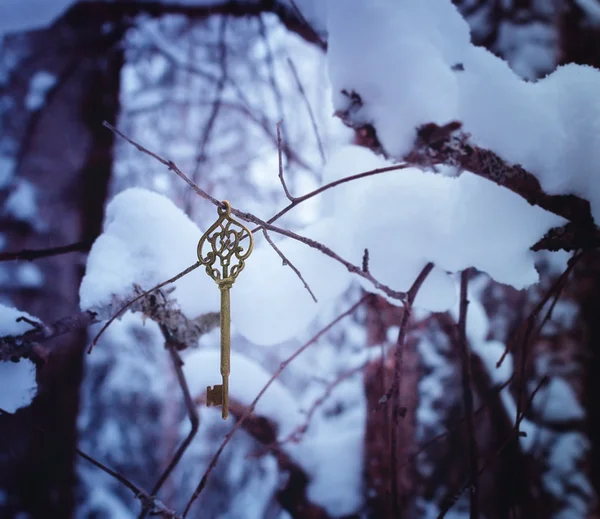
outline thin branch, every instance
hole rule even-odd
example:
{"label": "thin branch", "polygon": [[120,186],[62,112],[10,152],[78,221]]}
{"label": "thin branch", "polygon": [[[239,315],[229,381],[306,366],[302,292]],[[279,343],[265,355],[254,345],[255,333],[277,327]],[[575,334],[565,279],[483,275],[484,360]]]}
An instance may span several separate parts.
{"label": "thin branch", "polygon": [[201,266],[200,262],[196,262],[196,263],[187,268],[169,279],[160,283],[152,288],[142,293],[122,306],[104,325],[92,341],[88,350],[88,354],[90,354],[100,338],[109,326],[136,302],[154,291],[159,289],[166,285],[174,282]]}
{"label": "thin branch", "polygon": [[183,519],[175,512],[166,508],[161,502],[157,500],[117,471],[111,469],[102,463],[77,448],[75,450],[78,455],[120,482],[133,493],[136,498],[140,500],[144,509],[151,512],[153,516],[159,516],[165,519]]}
{"label": "thin branch", "polygon": [[326,164],[326,156],[314,114],[305,90],[300,79],[296,68],[293,62],[290,58],[287,58],[287,62],[293,75],[295,82],[307,109],[313,130],[317,143],[322,162],[322,164]]}
{"label": "thin branch", "polygon": [[[178,343],[178,339],[174,337],[165,325],[161,323],[160,328],[166,343],[166,348],[169,352],[179,385],[182,391],[186,408],[191,425],[190,431],[173,456],[170,462],[151,490],[150,495],[155,497],[169,476],[175,468],[197,433],[199,426],[199,415],[194,400],[191,395],[183,370],[182,371],[183,362],[177,350],[184,349]],[[144,519],[148,511],[148,507],[143,507],[138,519]]]}
{"label": "thin branch", "polygon": [[466,331],[467,309],[469,303],[467,294],[468,278],[468,270],[462,270],[461,275],[459,313],[459,318],[457,327],[458,337],[458,344],[460,351],[462,366],[462,383],[463,395],[467,424],[469,444],[470,486],[470,519],[479,519],[479,497],[478,474],[478,453],[474,419],[474,411],[472,385],[471,355],[467,340]]}
{"label": "thin branch", "polygon": [[[196,162],[192,178],[195,183],[202,165],[206,160],[206,149],[210,138],[222,104],[222,96],[228,76],[227,65],[227,46],[225,42],[225,38],[228,20],[227,16],[221,17],[221,23],[219,31],[219,61],[221,65],[221,74],[216,84],[214,101],[211,105],[211,110],[208,118],[203,130],[198,147]],[[191,215],[192,203],[193,198],[189,196],[186,202],[187,213]]]}
{"label": "thin branch", "polygon": [[292,209],[298,205],[330,189],[342,184],[363,178],[389,172],[405,169],[411,167],[409,164],[403,163],[375,169],[341,178],[331,182],[299,197],[295,197],[293,201],[268,220],[267,223],[271,224],[280,218]]}
{"label": "thin branch", "polygon": [[[514,428],[511,433],[500,446],[497,450],[478,470],[478,476],[481,476],[489,467],[495,459],[499,457],[507,446],[516,438],[518,438],[524,434],[519,432],[519,426],[521,422],[525,417],[524,411],[518,418]],[[469,477],[464,485],[457,492],[450,494],[451,498],[445,505],[441,507],[440,512],[436,519],[443,519],[449,511],[471,485],[471,478]],[[544,384],[547,383],[547,379],[544,377],[532,392],[528,400],[525,410],[530,406],[537,393]]]}
{"label": "thin branch", "polygon": [[[573,256],[569,261],[566,269],[555,281],[543,297],[534,308],[523,325],[518,330],[507,344],[505,350],[496,365],[497,369],[501,366],[508,354],[512,351],[513,345],[516,341],[516,338],[525,326],[530,335],[533,327],[541,311],[551,298],[556,294],[560,295],[566,283],[568,277],[573,269],[586,252],[582,252]],[[541,326],[537,331],[541,331]]]}
{"label": "thin branch", "polygon": [[229,433],[225,437],[209,464],[207,469],[185,508],[182,517],[186,517],[192,505],[201,493],[205,487],[209,476],[216,465],[222,452],[231,439],[235,432],[243,425],[245,421],[253,412],[257,404],[260,399],[275,380],[291,362],[307,349],[314,344],[325,334],[339,322],[346,317],[352,314],[369,296],[368,293],[346,311],[339,316],[327,325],[283,362],[267,383],[261,390],[242,416]]}
{"label": "thin branch", "polygon": [[[403,365],[403,360],[404,344],[413,303],[423,283],[433,268],[433,263],[429,262],[421,271],[408,291],[397,339],[394,357],[394,375],[390,391],[392,398],[392,426],[390,431],[391,469],[390,487],[392,503],[392,509],[395,517],[401,517],[399,493],[397,447],[399,438],[398,437],[400,428],[399,423],[402,412],[400,405],[401,398],[400,381]],[[387,394],[385,400],[387,402]]]}
{"label": "thin branch", "polygon": [[283,253],[276,245],[272,240],[269,235],[266,229],[263,228],[263,233],[267,241],[280,257],[282,260],[284,266],[288,266],[291,268],[301,281],[306,289],[309,293],[316,304],[318,302],[316,297],[308,284],[305,280],[300,272]]}
{"label": "thin branch", "polygon": [[94,240],[85,240],[64,246],[44,249],[36,249],[34,250],[26,249],[16,252],[0,252],[0,262],[5,261],[22,260],[31,261],[41,258],[54,256],[74,252],[83,252],[88,251]]}
{"label": "thin branch", "polygon": [[360,372],[366,367],[367,362],[352,369],[348,370],[340,375],[326,386],[325,390],[321,396],[313,402],[306,414],[306,419],[304,423],[300,425],[285,438],[277,442],[278,447],[290,442],[298,443],[307,431],[315,413],[331,395],[333,391],[338,385]]}
{"label": "thin branch", "polygon": [[279,171],[278,176],[279,178],[286,196],[292,203],[296,199],[291,194],[288,189],[284,176],[283,172],[282,153],[282,148],[281,125],[281,120],[277,124],[277,136],[278,158],[278,163]]}

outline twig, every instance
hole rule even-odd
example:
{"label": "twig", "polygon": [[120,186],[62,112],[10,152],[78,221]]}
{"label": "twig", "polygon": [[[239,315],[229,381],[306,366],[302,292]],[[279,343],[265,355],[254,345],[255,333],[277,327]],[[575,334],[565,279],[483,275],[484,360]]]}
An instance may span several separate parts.
{"label": "twig", "polygon": [[78,455],[120,482],[133,493],[136,498],[140,500],[144,509],[151,511],[153,516],[159,516],[165,519],[183,519],[175,512],[168,509],[159,501],[149,495],[142,489],[118,472],[111,469],[102,463],[77,448],[75,450]]}
{"label": "twig", "polygon": [[433,268],[433,263],[429,262],[421,271],[408,291],[397,339],[394,357],[394,376],[390,390],[392,398],[392,424],[390,433],[391,463],[391,470],[390,487],[392,503],[392,508],[394,517],[400,517],[401,515],[398,482],[398,467],[397,450],[399,430],[399,421],[401,416],[400,401],[401,394],[400,389],[400,381],[403,365],[403,356],[404,344],[413,303],[423,283]]}
{"label": "twig", "polygon": [[479,519],[479,499],[478,476],[478,454],[476,434],[475,432],[472,385],[471,355],[467,341],[466,332],[467,308],[469,303],[467,294],[468,278],[469,274],[467,269],[461,272],[460,292],[459,317],[457,328],[458,336],[458,344],[460,352],[462,364],[462,386],[469,441],[470,489],[470,519]]}
{"label": "twig", "polygon": [[369,271],[369,252],[368,248],[365,248],[364,250],[362,262],[362,268],[363,272],[368,273]]}
{"label": "twig", "polygon": [[[178,382],[183,394],[186,408],[191,425],[191,429],[187,436],[178,448],[170,462],[150,492],[151,497],[155,497],[169,476],[177,465],[193,439],[197,433],[199,426],[199,415],[193,398],[190,393],[188,384],[182,369],[183,362],[177,350],[182,349],[177,340],[170,332],[164,324],[160,324],[160,328],[162,333],[177,377]],[[147,507],[143,507],[138,519],[144,519],[148,511]]]}
{"label": "twig", "polygon": [[281,120],[277,124],[277,134],[278,156],[278,163],[279,171],[278,176],[282,185],[285,194],[288,199],[292,202],[296,199],[291,194],[288,189],[283,173],[282,152],[281,124]]}
{"label": "twig", "polygon": [[[215,87],[215,96],[208,119],[204,127],[198,148],[195,167],[192,176],[195,183],[201,166],[206,160],[206,148],[222,105],[222,96],[228,76],[227,65],[227,46],[225,42],[225,37],[228,20],[228,16],[222,16],[219,32],[219,61],[221,65],[221,74]],[[191,216],[192,204],[192,197],[188,197],[186,204],[187,211]]]}
{"label": "twig", "polygon": [[[505,448],[512,442],[515,437],[518,438],[522,435],[518,430],[520,422],[525,418],[524,411],[518,418],[514,428],[513,427],[512,432],[505,440],[497,450],[478,470],[478,476],[481,476],[496,458],[501,455]],[[451,508],[456,504],[462,495],[471,485],[471,479],[469,477],[464,485],[460,488],[458,492],[451,494],[452,499],[442,507],[436,519],[443,519]],[[546,379],[544,377],[533,391],[528,400],[526,408],[528,408],[540,388],[546,383]]]}
{"label": "twig", "polygon": [[340,375],[326,386],[325,390],[321,396],[313,402],[306,415],[306,419],[304,423],[300,425],[285,438],[276,443],[280,446],[286,443],[292,442],[296,443],[300,441],[308,429],[312,420],[313,415],[317,410],[331,395],[333,391],[338,385],[363,370],[368,363],[365,363],[352,369],[348,370]]}
{"label": "twig", "polygon": [[266,222],[270,224],[274,222],[298,205],[330,189],[342,184],[363,178],[408,168],[412,166],[404,163],[375,169],[341,178],[331,182],[299,197],[295,197],[293,201],[277,213]]}
{"label": "twig", "polygon": [[305,90],[300,79],[296,68],[292,60],[288,56],[287,61],[297,86],[303,100],[307,108],[313,130],[317,141],[318,147],[322,162],[322,164],[326,164],[326,156],[314,114]]}
{"label": "twig", "polygon": [[272,240],[269,235],[266,229],[262,228],[266,241],[271,245],[271,247],[275,250],[282,260],[284,266],[288,266],[291,268],[301,281],[306,289],[309,293],[316,304],[318,302],[316,297],[306,281],[305,280],[300,272],[283,253],[276,245]]}
{"label": "twig", "polygon": [[99,339],[109,326],[129,308],[135,303],[152,292],[161,288],[166,285],[174,282],[201,266],[200,262],[197,262],[176,275],[146,291],[136,297],[125,304],[106,322],[92,341],[88,350],[88,354],[91,354],[93,348],[97,343]]}
{"label": "twig", "polygon": [[185,508],[182,517],[186,517],[193,503],[198,497],[205,487],[210,474],[216,465],[222,452],[231,439],[234,434],[244,423],[254,410],[258,402],[270,386],[275,380],[289,364],[309,347],[314,344],[326,333],[339,322],[347,316],[353,313],[369,296],[368,293],[346,311],[339,316],[323,328],[314,336],[284,361],[259,393],[233,428],[225,437],[215,454],[211,460],[207,469]]}
{"label": "twig", "polygon": [[59,255],[74,252],[80,252],[87,251],[91,246],[94,240],[85,240],[68,245],[51,248],[30,250],[32,249],[26,249],[16,252],[0,252],[0,262],[4,261],[23,260],[30,261],[41,258]]}
{"label": "twig", "polygon": [[565,285],[567,278],[572,270],[583,256],[584,252],[581,253],[574,255],[569,261],[566,269],[555,281],[545,295],[534,308],[528,317],[526,321],[520,328],[510,341],[507,341],[507,345],[505,350],[496,365],[497,369],[501,366],[508,353],[510,353],[517,336],[524,326],[534,325],[540,312],[554,294],[560,294]]}

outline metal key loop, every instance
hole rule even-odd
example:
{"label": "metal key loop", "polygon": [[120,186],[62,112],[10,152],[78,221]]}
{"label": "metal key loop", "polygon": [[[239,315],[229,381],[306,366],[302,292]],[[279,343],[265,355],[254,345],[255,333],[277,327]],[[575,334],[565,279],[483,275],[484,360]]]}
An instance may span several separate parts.
{"label": "metal key loop", "polygon": [[[231,207],[228,201],[223,201],[221,206],[217,208],[219,217],[200,239],[197,249],[198,258],[201,264],[205,266],[207,274],[216,282],[220,290],[221,298],[220,322],[221,340],[221,366],[222,384],[213,386],[207,386],[206,406],[222,406],[222,416],[224,420],[228,416],[230,360],[230,290],[237,277],[245,265],[245,261],[252,252],[254,244],[252,233],[242,224],[231,217]],[[246,249],[242,243],[243,238],[249,238]]]}

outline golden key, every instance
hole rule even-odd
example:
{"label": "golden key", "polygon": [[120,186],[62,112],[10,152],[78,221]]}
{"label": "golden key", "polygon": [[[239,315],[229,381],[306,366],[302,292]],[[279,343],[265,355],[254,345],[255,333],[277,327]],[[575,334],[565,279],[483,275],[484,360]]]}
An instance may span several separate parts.
{"label": "golden key", "polygon": [[[207,274],[218,284],[221,296],[220,314],[221,350],[220,366],[222,378],[222,384],[207,388],[206,402],[208,407],[217,406],[222,406],[222,419],[228,418],[230,359],[230,290],[237,277],[245,265],[245,261],[252,252],[254,243],[252,233],[243,225],[231,217],[231,207],[228,201],[222,201],[222,207],[217,208],[219,218],[206,232],[199,241],[197,250],[199,262],[205,266]],[[241,244],[244,238],[248,238],[248,244],[246,248]]]}

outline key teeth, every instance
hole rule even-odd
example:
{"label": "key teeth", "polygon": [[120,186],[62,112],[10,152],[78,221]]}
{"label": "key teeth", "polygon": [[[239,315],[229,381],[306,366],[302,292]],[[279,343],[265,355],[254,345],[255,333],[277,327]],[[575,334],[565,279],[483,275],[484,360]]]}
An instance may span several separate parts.
{"label": "key teeth", "polygon": [[212,407],[221,406],[223,401],[223,385],[215,385],[212,387],[207,385],[207,390],[206,403],[207,407]]}

